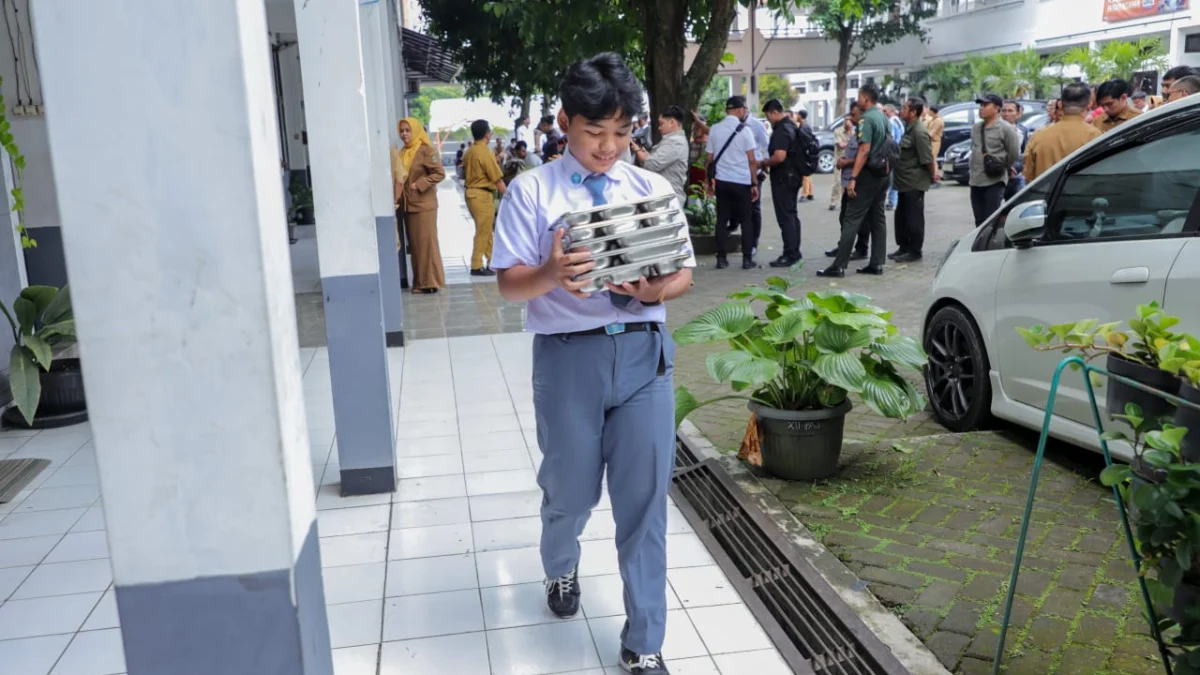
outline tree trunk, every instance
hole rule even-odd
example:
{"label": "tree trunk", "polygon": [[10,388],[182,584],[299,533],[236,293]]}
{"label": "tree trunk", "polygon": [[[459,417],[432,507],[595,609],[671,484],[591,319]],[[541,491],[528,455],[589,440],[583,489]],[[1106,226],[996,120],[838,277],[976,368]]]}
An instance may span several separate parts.
{"label": "tree trunk", "polygon": [[[659,113],[669,105],[679,105],[688,113],[696,110],[704,90],[717,72],[726,48],[729,30],[736,14],[736,0],[713,0],[709,30],[701,42],[697,56],[685,74],[686,22],[689,2],[685,0],[641,0],[639,4],[645,28],[645,62],[646,86],[650,100],[649,120],[656,120]],[[691,128],[690,114],[685,120],[685,127]],[[659,138],[654,124],[654,139]]]}
{"label": "tree trunk", "polygon": [[848,75],[850,68],[850,62],[854,41],[853,25],[842,29],[838,35],[838,60],[835,68],[836,80],[836,98],[832,117],[836,119],[841,114],[848,113],[847,97],[848,87]]}

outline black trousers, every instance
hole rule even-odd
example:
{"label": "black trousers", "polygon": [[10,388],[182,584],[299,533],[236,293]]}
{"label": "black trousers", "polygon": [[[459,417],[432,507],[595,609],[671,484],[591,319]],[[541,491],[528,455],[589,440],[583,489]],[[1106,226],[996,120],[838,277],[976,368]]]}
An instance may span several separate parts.
{"label": "black trousers", "polygon": [[752,202],[752,212],[753,234],[754,249],[756,249],[761,237],[762,227],[762,196],[763,194],[762,181],[755,178],[759,193],[759,199]]}
{"label": "black trousers", "polygon": [[894,220],[895,238],[899,250],[921,256],[925,235],[924,191],[898,191],[898,200]]}
{"label": "black trousers", "polygon": [[[869,223],[864,219],[860,226],[853,249],[853,252],[866,256],[869,249],[870,233]],[[839,219],[839,224],[844,223],[846,217],[847,207],[850,200],[845,194],[843,189],[840,206]]]}
{"label": "black trousers", "polygon": [[890,186],[890,182],[887,176],[877,177],[868,170],[864,170],[856,182],[856,196],[851,199],[847,193],[842,197],[846,201],[845,216],[841,222],[842,232],[833,266],[846,269],[855,241],[860,235],[860,229],[866,228],[871,236],[870,265],[882,267],[886,261],[886,225],[885,204]]}
{"label": "black trousers", "polygon": [[777,177],[772,176],[771,181],[772,202],[775,214],[781,230],[783,242],[783,256],[793,259],[800,259],[801,227],[797,206],[798,193],[801,186],[801,179],[794,174]]}
{"label": "black trousers", "polygon": [[749,258],[755,245],[755,234],[752,220],[753,208],[751,186],[716,180],[715,193],[717,207],[716,241],[718,258],[724,258],[728,253],[727,241],[731,224],[741,227],[741,237],[743,256]]}
{"label": "black trousers", "polygon": [[987,186],[970,186],[970,193],[971,202],[976,226],[980,225],[998,209],[1003,202],[1006,188],[1005,183],[997,183]]}

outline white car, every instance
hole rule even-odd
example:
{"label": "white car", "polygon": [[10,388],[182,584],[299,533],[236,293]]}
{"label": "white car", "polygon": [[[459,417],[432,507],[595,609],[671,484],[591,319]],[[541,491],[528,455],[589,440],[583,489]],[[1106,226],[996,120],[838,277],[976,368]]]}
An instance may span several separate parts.
{"label": "white car", "polygon": [[[1142,115],[1095,140],[1054,166],[1004,205],[980,227],[951,246],[936,274],[923,323],[923,343],[930,357],[925,379],[933,411],[939,422],[955,432],[984,428],[993,416],[1036,430],[1042,426],[1051,379],[1062,353],[1033,351],[1015,329],[1093,317],[1105,323],[1133,317],[1135,305],[1155,300],[1183,320],[1177,329],[1200,336],[1200,96],[1193,96]],[[1096,450],[1100,447],[1081,374],[1068,371],[1062,378],[1051,429],[1052,436]],[[1129,459],[1128,446],[1111,448],[1115,456]],[[1103,407],[1103,388],[1096,395]]]}

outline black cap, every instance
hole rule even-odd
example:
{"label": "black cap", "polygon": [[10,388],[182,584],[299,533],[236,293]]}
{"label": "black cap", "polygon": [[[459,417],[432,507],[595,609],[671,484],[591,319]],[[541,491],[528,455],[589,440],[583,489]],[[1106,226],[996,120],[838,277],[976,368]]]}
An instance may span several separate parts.
{"label": "black cap", "polygon": [[998,107],[1003,107],[1004,103],[1003,98],[995,94],[985,94],[977,98],[975,102],[978,104],[985,104],[990,103],[995,105]]}
{"label": "black cap", "polygon": [[745,98],[741,96],[732,96],[727,101],[725,106],[726,110],[731,110],[741,108],[745,108],[747,104]]}

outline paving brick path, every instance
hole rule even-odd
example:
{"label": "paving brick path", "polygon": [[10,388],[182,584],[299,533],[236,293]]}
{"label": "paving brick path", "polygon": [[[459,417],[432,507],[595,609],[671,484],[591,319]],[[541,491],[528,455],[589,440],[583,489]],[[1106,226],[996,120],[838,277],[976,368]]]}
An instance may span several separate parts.
{"label": "paving brick path", "polygon": [[[847,437],[863,442],[846,445],[843,471],[834,479],[814,485],[763,480],[830,549],[839,555],[954,673],[989,673],[1037,437],[1014,431],[962,435],[948,434],[925,413],[905,423],[878,418],[860,405],[847,419]],[[1016,674],[1150,674],[1163,672],[1141,614],[1135,579],[1126,554],[1111,493],[1095,483],[1101,464],[1086,451],[1057,446],[1044,469],[1008,640],[1005,672]],[[924,303],[937,263],[954,238],[972,229],[967,189],[948,185],[927,196],[928,232],[924,263],[889,266],[884,277],[849,276],[836,286],[871,295],[880,306],[892,310],[900,331],[917,337]],[[747,283],[759,283],[775,271],[714,270],[711,260],[703,260],[692,292],[670,306],[674,328],[719,303],[729,293]],[[800,205],[808,277],[799,291],[830,286],[813,273],[828,263],[822,252],[836,240],[836,215],[821,201]],[[732,403],[698,410],[691,419],[720,450],[735,451],[746,429],[746,408]],[[679,348],[675,376],[702,399],[727,392],[706,374],[705,356],[719,347],[696,345]],[[766,209],[760,263],[778,256],[781,241],[773,215]],[[829,177],[817,177],[817,195],[828,195]]]}

